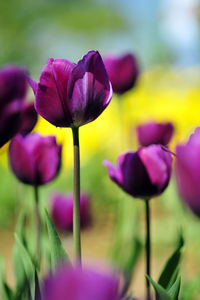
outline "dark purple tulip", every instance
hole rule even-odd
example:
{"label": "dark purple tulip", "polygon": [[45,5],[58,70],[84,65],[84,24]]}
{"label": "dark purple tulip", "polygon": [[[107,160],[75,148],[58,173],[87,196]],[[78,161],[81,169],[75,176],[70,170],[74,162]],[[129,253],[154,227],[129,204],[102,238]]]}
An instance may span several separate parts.
{"label": "dark purple tulip", "polygon": [[131,54],[125,54],[127,55],[119,56],[113,56],[115,55],[105,57],[104,61],[110,80],[112,84],[113,91],[117,94],[122,94],[131,89],[135,84],[139,74],[139,68],[138,63],[135,57]]}
{"label": "dark purple tulip", "polygon": [[25,135],[31,132],[35,126],[37,122],[38,116],[34,106],[34,105],[33,101],[32,103],[24,103],[22,110],[22,114],[21,123],[19,130],[19,132],[23,135]]}
{"label": "dark purple tulip", "polygon": [[118,159],[118,163],[116,167],[109,161],[104,161],[104,165],[108,168],[108,172],[111,179],[121,187],[126,192],[134,197],[145,199],[161,194],[167,186],[169,182],[171,176],[172,168],[172,159],[171,155],[167,152],[161,149],[161,145],[153,145],[146,147],[142,147],[136,152],[128,152],[120,155]]}
{"label": "dark purple tulip", "polygon": [[[65,195],[56,193],[52,195],[51,202],[51,215],[55,225],[59,230],[64,231],[72,231],[73,227],[73,194],[67,194]],[[80,218],[81,228],[83,228],[87,226],[90,222],[90,198],[87,194],[81,193],[80,198]]]}
{"label": "dark purple tulip", "polygon": [[24,99],[26,94],[27,86],[25,75],[25,71],[22,69],[15,66],[6,66],[0,70],[0,148],[11,139],[18,131],[20,127],[21,121],[21,112],[23,104]]}
{"label": "dark purple tulip", "polygon": [[78,127],[94,120],[100,115],[110,102],[112,95],[112,88],[100,54],[96,51],[90,51],[76,64],[73,63],[64,59],[56,59],[50,58],[43,70],[38,84],[29,78],[28,80],[35,94],[36,100],[36,110],[41,116],[54,125],[60,127]]}
{"label": "dark purple tulip", "polygon": [[51,275],[45,280],[43,288],[43,300],[67,300],[65,299],[74,300],[119,300],[118,293],[118,282],[115,276],[107,273],[101,273],[95,270],[87,269],[74,268],[66,265],[59,268],[55,274]]}
{"label": "dark purple tulip", "polygon": [[61,145],[56,145],[56,140],[54,136],[43,137],[36,133],[32,133],[25,136],[19,134],[13,138],[10,144],[9,149],[10,164],[13,171],[17,178],[24,183],[36,186],[45,184],[49,182],[55,178],[60,168],[61,162]]}
{"label": "dark purple tulip", "polygon": [[195,131],[190,137],[189,141],[185,144],[176,146],[176,151],[177,157],[176,155],[175,170],[177,183],[180,195],[184,201],[197,216],[200,217],[200,126]]}
{"label": "dark purple tulip", "polygon": [[138,126],[137,129],[137,134],[140,145],[144,146],[148,146],[152,144],[156,144],[167,145],[171,139],[174,131],[174,127],[172,123],[168,122],[166,123],[162,123],[150,122]]}

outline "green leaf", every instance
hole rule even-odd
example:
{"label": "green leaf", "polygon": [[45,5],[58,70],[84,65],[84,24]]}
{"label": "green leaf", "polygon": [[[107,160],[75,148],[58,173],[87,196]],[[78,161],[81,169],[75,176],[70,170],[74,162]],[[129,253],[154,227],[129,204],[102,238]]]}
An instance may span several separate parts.
{"label": "green leaf", "polygon": [[34,300],[35,288],[35,267],[30,256],[30,255],[27,250],[24,246],[22,242],[19,238],[17,234],[15,232],[15,237],[16,241],[21,257],[22,263],[23,261],[23,266],[25,271],[28,285],[30,289],[31,299]]}
{"label": "green leaf", "polygon": [[69,257],[64,248],[61,242],[54,225],[46,209],[45,210],[45,214],[48,232],[50,244],[51,254],[51,261],[52,267],[55,271],[57,265],[64,261],[69,263],[70,262]]}
{"label": "green leaf", "polygon": [[4,300],[14,300],[14,293],[7,283],[6,283],[5,279],[4,270],[4,266],[2,257],[0,257],[0,279],[1,277],[0,281],[1,297]]}
{"label": "green leaf", "polygon": [[168,293],[161,285],[155,282],[152,278],[147,275],[146,276],[147,278],[153,286],[159,300],[172,300],[171,296]]}
{"label": "green leaf", "polygon": [[181,283],[181,279],[179,276],[173,285],[168,291],[168,293],[171,297],[172,300],[178,300],[178,298],[180,290]]}
{"label": "green leaf", "polygon": [[[180,262],[182,251],[182,249],[184,245],[184,241],[182,235],[181,235],[179,239],[178,247],[176,249],[170,257],[166,263],[162,272],[159,278],[158,282],[162,287],[167,288],[168,288],[172,277],[174,276],[174,271],[175,273],[177,272],[177,268]],[[175,282],[171,282],[172,285]],[[176,279],[175,276],[174,278]]]}

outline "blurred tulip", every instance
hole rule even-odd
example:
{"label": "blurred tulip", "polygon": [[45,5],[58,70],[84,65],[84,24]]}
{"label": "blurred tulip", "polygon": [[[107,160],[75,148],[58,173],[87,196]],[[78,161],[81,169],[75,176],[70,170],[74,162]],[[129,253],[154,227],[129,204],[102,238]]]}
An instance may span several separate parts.
{"label": "blurred tulip", "polygon": [[101,273],[96,270],[86,269],[82,269],[77,267],[73,268],[66,265],[59,268],[54,274],[49,276],[44,282],[43,289],[43,300],[57,300],[55,299],[64,300],[66,299],[73,300],[119,300],[118,291],[118,282],[116,278],[113,274],[107,273]]}
{"label": "blurred tulip", "polygon": [[94,120],[100,115],[110,102],[112,95],[112,88],[100,54],[96,51],[90,51],[76,64],[64,59],[56,59],[50,58],[43,70],[38,84],[28,77],[28,80],[35,94],[36,100],[36,110],[41,116],[54,125],[60,127],[78,127]]}
{"label": "blurred tulip", "polygon": [[23,102],[26,94],[27,86],[25,75],[25,71],[19,67],[13,66],[6,66],[0,70],[0,148],[11,139],[18,131],[20,127],[21,121],[21,111],[23,106]]}
{"label": "blurred tulip", "polygon": [[200,184],[199,186],[200,180],[200,126],[195,131],[190,137],[189,141],[185,144],[176,146],[176,155],[175,169],[176,179],[180,195],[184,201],[195,214],[200,218]]}
{"label": "blurred tulip", "polygon": [[135,84],[139,74],[139,68],[138,63],[135,57],[131,54],[125,54],[127,55],[120,56],[116,56],[112,55],[105,57],[104,61],[110,80],[112,84],[113,91],[117,94],[122,94],[131,89]]}
{"label": "blurred tulip", "polygon": [[172,123],[168,122],[166,123],[162,123],[151,122],[143,124],[142,124],[137,127],[137,134],[140,145],[144,146],[148,146],[152,144],[156,144],[167,145],[170,141],[172,137],[174,131],[174,127]]}
{"label": "blurred tulip", "polygon": [[[67,194],[65,195],[56,193],[52,195],[51,200],[51,215],[55,225],[59,230],[64,231],[68,231],[66,230],[72,231],[73,227],[73,194]],[[88,225],[91,219],[90,212],[90,198],[88,195],[81,193],[80,200],[80,220],[81,228],[83,228]]]}
{"label": "blurred tulip", "polygon": [[21,124],[19,130],[19,132],[23,135],[25,135],[31,132],[35,126],[37,122],[38,116],[34,106],[34,105],[33,101],[32,103],[24,103],[22,110]]}
{"label": "blurred tulip", "polygon": [[107,167],[110,178],[122,188],[126,192],[134,197],[139,198],[145,199],[161,194],[167,186],[169,182],[171,176],[172,168],[172,159],[171,155],[167,152],[161,149],[161,145],[152,145],[147,147],[142,147],[136,152],[128,152],[120,155],[118,159],[118,165],[115,167],[112,163],[108,161],[104,161],[104,165]]}
{"label": "blurred tulip", "polygon": [[61,145],[56,145],[56,140],[54,136],[43,137],[36,133],[32,133],[25,136],[19,134],[15,137],[12,140],[9,147],[9,152],[10,164],[13,171],[17,178],[24,183],[36,186],[45,184],[49,182],[55,178],[60,168],[61,162]]}

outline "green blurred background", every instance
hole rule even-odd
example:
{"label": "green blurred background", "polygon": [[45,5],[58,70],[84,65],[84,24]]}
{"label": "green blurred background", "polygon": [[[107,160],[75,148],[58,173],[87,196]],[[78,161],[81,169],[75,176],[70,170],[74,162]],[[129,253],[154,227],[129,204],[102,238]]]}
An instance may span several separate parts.
{"label": "green blurred background", "polygon": [[[78,0],[0,0],[0,65],[15,63],[25,66],[33,78],[37,80],[44,65],[49,57],[62,57],[75,62],[90,49],[97,49],[102,54],[132,52],[138,59],[141,71],[137,86],[120,100],[114,96],[110,105],[98,120],[81,128],[82,189],[92,194],[93,226],[83,233],[83,252],[85,258],[106,262],[114,246],[112,242],[119,236],[128,246],[135,233],[141,232],[142,240],[144,235],[143,222],[144,217],[142,201],[132,199],[119,190],[110,180],[101,162],[106,157],[114,162],[121,151],[138,148],[134,127],[139,123],[148,120],[167,121],[175,122],[176,131],[171,146],[173,150],[177,142],[184,141],[200,122],[200,38],[200,4],[198,0]],[[178,233],[182,228],[186,242],[181,274],[183,274],[183,285],[182,299],[188,300],[192,292],[200,282],[194,277],[199,276],[200,258],[199,250],[200,244],[200,222],[181,204],[173,178],[169,188],[160,199],[152,199],[153,278],[156,279],[177,238]],[[10,261],[14,227],[19,212],[23,207],[31,214],[33,203],[32,188],[18,183],[9,170],[7,159],[7,145],[1,151],[0,172],[1,207],[0,212],[1,241],[0,250],[6,261],[8,279],[12,282],[12,274]],[[63,167],[59,176],[54,182],[41,189],[41,206],[48,206],[48,197],[53,190],[72,191],[72,143],[70,130],[56,129],[40,118],[35,130],[45,134],[56,134],[59,141],[64,143],[63,160]],[[134,295],[143,295],[144,285],[144,263],[142,258],[137,267],[132,287]],[[64,239],[67,248],[71,254],[71,237]],[[34,99],[30,90],[29,98]]]}

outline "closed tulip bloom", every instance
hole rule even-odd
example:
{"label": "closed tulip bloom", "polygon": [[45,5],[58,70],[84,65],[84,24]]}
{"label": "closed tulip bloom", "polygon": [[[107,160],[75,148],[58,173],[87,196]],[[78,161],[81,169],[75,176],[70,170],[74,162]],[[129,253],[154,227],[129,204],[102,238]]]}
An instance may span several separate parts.
{"label": "closed tulip bloom", "polygon": [[166,123],[162,123],[151,122],[143,124],[142,124],[137,127],[137,135],[140,145],[144,146],[148,146],[152,144],[160,144],[166,146],[170,141],[172,137],[174,131],[174,127],[172,123],[168,122]]}
{"label": "closed tulip bloom", "polygon": [[90,51],[76,64],[64,59],[56,59],[50,58],[43,70],[38,84],[29,78],[28,80],[35,94],[36,100],[36,110],[41,116],[54,125],[60,127],[78,127],[94,120],[100,115],[110,102],[112,95],[112,88],[100,54],[96,51]]}
{"label": "closed tulip bloom", "polygon": [[[60,231],[72,231],[73,227],[73,194],[70,193],[65,195],[57,193],[52,195],[51,200],[51,215],[55,225]],[[90,198],[87,194],[81,193],[80,198],[80,220],[81,228],[82,228],[86,227],[89,223],[91,219],[90,212]]]}
{"label": "closed tulip bloom", "polygon": [[25,71],[23,69],[13,66],[6,66],[0,70],[0,148],[11,139],[18,131],[20,127],[21,121],[21,113],[24,99],[26,94],[27,86],[25,75]]}
{"label": "closed tulip bloom", "polygon": [[19,134],[13,138],[10,144],[9,148],[9,152],[10,164],[13,171],[17,178],[24,183],[36,186],[45,184],[49,182],[55,178],[59,171],[61,163],[61,145],[57,145],[56,140],[54,136],[43,137],[36,133],[32,133],[25,136]]}
{"label": "closed tulip bloom", "polygon": [[65,299],[74,300],[119,300],[118,293],[118,282],[116,278],[113,274],[107,273],[103,273],[96,270],[88,269],[82,269],[78,267],[73,268],[66,265],[59,268],[54,274],[49,276],[44,282],[43,291],[43,300],[67,300]]}
{"label": "closed tulip bloom", "polygon": [[200,180],[200,127],[195,130],[195,133],[191,136],[189,140],[186,144],[178,145],[176,149],[175,174],[179,192],[181,197],[189,208],[200,218],[200,184],[199,186]]}
{"label": "closed tulip bloom", "polygon": [[127,55],[117,56],[112,55],[105,57],[104,61],[110,80],[112,84],[113,91],[117,94],[122,94],[134,87],[135,84],[137,80],[139,73],[139,68],[138,63],[135,57],[131,54],[125,54]]}
{"label": "closed tulip bloom", "polygon": [[128,152],[120,155],[118,159],[118,163],[116,167],[109,161],[104,161],[104,165],[107,166],[108,171],[110,178],[122,188],[126,192],[134,197],[138,198],[147,199],[157,195],[161,194],[168,185],[171,176],[172,168],[172,159],[171,154],[161,149],[161,145],[152,145],[147,147],[142,147],[136,152]]}
{"label": "closed tulip bloom", "polygon": [[25,135],[31,132],[35,126],[37,122],[38,118],[38,116],[34,106],[34,105],[33,101],[32,103],[24,103],[22,110],[22,112],[21,123],[19,131],[22,135]]}

